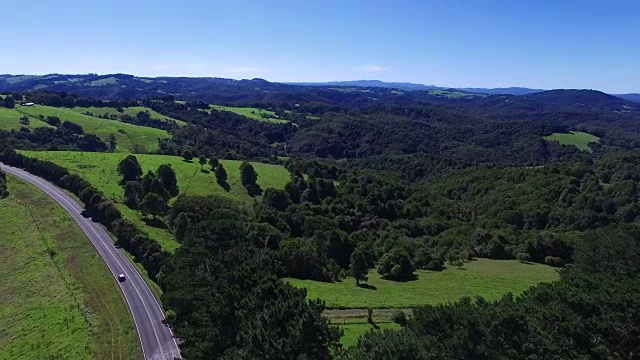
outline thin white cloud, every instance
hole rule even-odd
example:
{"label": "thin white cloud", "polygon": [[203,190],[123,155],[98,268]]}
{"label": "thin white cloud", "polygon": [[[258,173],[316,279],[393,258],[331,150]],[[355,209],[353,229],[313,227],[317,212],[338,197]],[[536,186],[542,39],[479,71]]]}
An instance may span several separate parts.
{"label": "thin white cloud", "polygon": [[232,67],[226,68],[221,69],[221,72],[226,73],[236,74],[253,73],[257,73],[266,71],[267,69],[263,68],[247,66],[236,66]]}
{"label": "thin white cloud", "polygon": [[157,65],[153,67],[156,70],[163,70],[168,68],[168,66],[164,65]]}
{"label": "thin white cloud", "polygon": [[377,65],[366,64],[362,66],[359,68],[363,71],[368,72],[385,72],[389,71],[389,68],[384,67]]}

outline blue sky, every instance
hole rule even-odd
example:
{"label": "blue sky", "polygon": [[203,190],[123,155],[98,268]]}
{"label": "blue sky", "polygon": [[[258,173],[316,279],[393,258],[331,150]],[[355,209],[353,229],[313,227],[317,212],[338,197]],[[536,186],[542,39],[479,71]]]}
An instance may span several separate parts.
{"label": "blue sky", "polygon": [[130,0],[126,1],[34,0],[23,4],[14,2],[13,11],[0,13],[3,49],[0,56],[0,73],[42,74],[47,73],[128,73],[143,76],[213,76],[235,78],[261,77],[273,81],[323,81],[369,79],[412,82],[455,87],[488,87],[521,86],[537,88],[592,88],[614,93],[640,92],[640,1],[527,1],[451,0],[381,1],[325,0],[321,1],[237,0],[220,2],[207,0],[153,1]]}

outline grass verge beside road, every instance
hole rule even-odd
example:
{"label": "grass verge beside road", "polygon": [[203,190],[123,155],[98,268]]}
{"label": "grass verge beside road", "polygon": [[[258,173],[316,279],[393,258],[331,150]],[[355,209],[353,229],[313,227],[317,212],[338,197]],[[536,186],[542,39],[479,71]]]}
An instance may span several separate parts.
{"label": "grass verge beside road", "polygon": [[8,176],[9,197],[0,201],[0,271],[0,358],[5,359],[88,359],[141,359],[141,352],[132,318],[116,282],[106,266],[82,231],[61,207],[38,189],[12,176]]}

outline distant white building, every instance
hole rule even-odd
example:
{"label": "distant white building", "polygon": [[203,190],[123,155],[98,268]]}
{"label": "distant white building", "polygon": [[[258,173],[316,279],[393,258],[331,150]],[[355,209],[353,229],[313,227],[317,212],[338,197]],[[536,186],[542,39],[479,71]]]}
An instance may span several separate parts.
{"label": "distant white building", "polygon": [[32,102],[25,102],[27,103],[23,103],[22,106],[31,106],[36,105]]}

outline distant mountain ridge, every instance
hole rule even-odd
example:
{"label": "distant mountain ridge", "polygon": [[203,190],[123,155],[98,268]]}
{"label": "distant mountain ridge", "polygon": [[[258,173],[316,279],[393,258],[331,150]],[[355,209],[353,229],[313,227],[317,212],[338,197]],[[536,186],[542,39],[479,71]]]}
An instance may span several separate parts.
{"label": "distant mountain ridge", "polygon": [[[422,90],[451,90],[453,89],[473,93],[492,95],[514,95],[519,96],[548,91],[548,89],[538,89],[522,87],[477,88],[468,87],[464,88],[455,88],[404,82],[385,82],[378,80],[356,80],[352,81],[315,82],[305,82],[285,83],[291,85],[316,86],[360,87],[396,88],[396,89],[409,91]],[[627,100],[635,102],[640,102],[640,93],[630,93],[626,94],[609,94]]]}
{"label": "distant mountain ridge", "polygon": [[448,90],[452,89],[461,90],[468,92],[492,95],[525,95],[533,93],[545,91],[545,89],[535,89],[520,87],[492,88],[455,88],[404,82],[385,82],[378,80],[355,80],[353,81],[312,82],[297,82],[285,83],[291,85],[314,86],[363,87],[394,88],[401,90],[411,91],[422,90]]}
{"label": "distant mountain ridge", "polygon": [[456,89],[409,83],[388,83],[377,80],[366,80],[320,83],[278,83],[256,78],[239,80],[208,77],[141,77],[125,74],[80,74],[50,74],[46,75],[0,75],[0,92],[18,92],[44,90],[73,93],[83,97],[92,97],[102,99],[131,99],[172,96],[180,100],[201,101],[212,103],[245,105],[250,103],[275,104],[289,103],[290,104],[320,103],[358,108],[382,104],[405,104],[412,102],[484,108],[502,108],[509,107],[547,109],[560,106],[578,109],[590,108],[596,105],[610,110],[623,112],[640,110],[640,94],[611,95],[592,90],[543,90],[524,88],[497,88],[493,89],[475,88]]}
{"label": "distant mountain ridge", "polygon": [[421,90],[428,90],[443,89],[443,88],[431,85],[403,82],[383,82],[379,80],[356,80],[354,81],[343,81],[321,82],[297,82],[285,83],[290,85],[313,86],[320,86],[359,87],[393,88],[410,91]]}
{"label": "distant mountain ridge", "polygon": [[515,95],[526,95],[546,91],[548,90],[543,89],[536,89],[521,87],[508,87],[504,88],[462,88],[462,90],[477,93],[487,94],[492,95],[500,95],[504,94]]}

